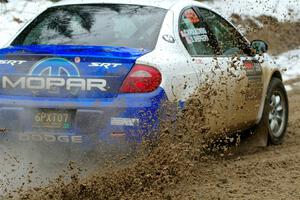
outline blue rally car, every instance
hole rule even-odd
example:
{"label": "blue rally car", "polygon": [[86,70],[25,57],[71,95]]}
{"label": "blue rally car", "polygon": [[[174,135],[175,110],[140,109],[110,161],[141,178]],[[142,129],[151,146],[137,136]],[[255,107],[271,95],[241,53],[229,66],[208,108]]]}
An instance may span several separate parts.
{"label": "blue rally car", "polygon": [[[214,128],[230,132],[263,125],[271,143],[278,144],[282,142],[288,121],[288,103],[279,68],[267,60],[263,63],[259,62],[253,54],[253,48],[262,55],[267,50],[267,46],[263,41],[257,40],[251,43],[239,33],[233,25],[210,8],[198,2],[186,0],[88,0],[86,1],[64,1],[48,8],[27,24],[11,41],[6,47],[0,50],[0,128],[6,131],[8,137],[14,137],[21,142],[31,142],[69,144],[80,145],[85,144],[112,143],[139,141],[146,135],[157,129],[159,125],[158,111],[164,101],[183,103],[198,87],[208,82],[213,84],[223,94],[222,105],[215,104],[214,109],[219,115],[210,122]],[[239,63],[232,58],[239,54]],[[225,81],[220,76],[228,75]],[[233,61],[237,67],[232,67]]]}

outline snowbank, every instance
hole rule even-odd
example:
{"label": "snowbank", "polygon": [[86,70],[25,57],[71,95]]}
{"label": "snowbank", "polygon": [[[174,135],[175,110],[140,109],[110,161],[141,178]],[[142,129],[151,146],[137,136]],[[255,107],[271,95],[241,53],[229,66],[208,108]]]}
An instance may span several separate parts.
{"label": "snowbank", "polygon": [[287,52],[275,57],[274,58],[277,64],[283,68],[286,68],[287,70],[283,75],[283,79],[285,80],[289,80],[294,79],[300,76],[300,49],[296,49],[298,50],[294,50]]}
{"label": "snowbank", "polygon": [[17,31],[28,21],[33,18],[36,14],[40,12],[48,6],[52,4],[51,2],[47,1],[42,1],[36,0],[36,1],[14,0],[9,0],[10,3],[6,4],[6,9],[5,6],[1,5],[0,22],[1,23],[0,30],[0,47],[6,44]]}
{"label": "snowbank", "polygon": [[228,18],[233,14],[238,14],[243,16],[247,16],[256,17],[262,15],[267,15],[272,16],[276,18],[280,21],[285,21],[289,20],[294,21],[300,21],[300,0],[215,0],[211,3],[208,3],[209,5],[221,13]]}

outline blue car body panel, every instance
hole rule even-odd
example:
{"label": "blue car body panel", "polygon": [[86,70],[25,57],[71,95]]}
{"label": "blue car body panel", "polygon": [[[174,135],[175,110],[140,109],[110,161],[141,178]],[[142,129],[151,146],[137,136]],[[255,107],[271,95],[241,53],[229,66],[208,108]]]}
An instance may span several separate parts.
{"label": "blue car body panel", "polygon": [[[40,45],[38,46],[17,46],[0,50],[0,76],[1,80],[0,97],[0,127],[7,129],[9,137],[18,137],[26,141],[76,143],[87,148],[92,148],[96,145],[103,142],[113,144],[117,141],[116,136],[121,136],[128,142],[135,141],[139,142],[150,133],[158,129],[158,112],[161,105],[167,98],[162,87],[150,93],[128,94],[119,93],[119,89],[138,58],[149,52],[143,49],[138,49],[115,47],[66,46],[54,46]],[[73,125],[66,130],[36,129],[32,126],[35,110],[46,109],[67,110],[74,113]],[[81,78],[74,80],[83,83],[79,86],[67,89],[62,85],[51,88],[46,85],[49,77],[55,77],[60,78],[60,84],[65,83],[72,78]],[[84,81],[90,79],[102,79],[106,81],[106,85],[102,91],[97,88],[89,88]],[[126,124],[130,119],[136,122]]]}
{"label": "blue car body panel", "polygon": [[[69,92],[62,90],[55,94],[51,91],[47,90],[43,90],[35,91],[22,89],[17,91],[14,89],[10,88],[6,90],[1,89],[0,94],[4,94],[28,96],[40,96],[86,98],[91,98],[112,97],[116,96],[123,81],[135,63],[136,59],[149,52],[143,49],[138,49],[114,47],[66,46],[57,46],[39,45],[37,46],[22,46],[12,47],[0,50],[0,60],[7,61],[20,61],[15,63],[0,63],[0,75],[8,75],[15,78],[27,76],[76,77],[88,78],[99,77],[105,78],[109,87],[107,92],[92,91],[86,92],[78,91],[75,95]],[[113,65],[104,67],[90,66],[96,63],[107,64],[111,63]],[[121,64],[114,68],[113,64]],[[49,67],[51,67],[51,72],[46,70]],[[59,67],[64,70],[59,71]]]}

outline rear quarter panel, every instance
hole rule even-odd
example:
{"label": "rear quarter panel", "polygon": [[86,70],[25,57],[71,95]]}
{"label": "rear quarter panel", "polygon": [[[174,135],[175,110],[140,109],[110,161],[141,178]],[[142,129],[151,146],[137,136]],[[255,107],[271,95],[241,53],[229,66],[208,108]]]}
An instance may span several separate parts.
{"label": "rear quarter panel", "polygon": [[[162,77],[162,81],[161,86],[165,91],[167,95],[169,101],[175,102],[176,101],[184,101],[197,89],[198,85],[198,78],[196,72],[193,68],[188,58],[183,50],[181,46],[178,45],[178,41],[174,33],[174,14],[172,11],[169,11],[166,16],[160,33],[158,39],[156,47],[152,52],[145,55],[138,59],[137,62],[139,64],[144,64],[149,65],[155,67],[161,71]],[[172,42],[165,39],[164,40],[164,36],[168,36],[176,40]]]}

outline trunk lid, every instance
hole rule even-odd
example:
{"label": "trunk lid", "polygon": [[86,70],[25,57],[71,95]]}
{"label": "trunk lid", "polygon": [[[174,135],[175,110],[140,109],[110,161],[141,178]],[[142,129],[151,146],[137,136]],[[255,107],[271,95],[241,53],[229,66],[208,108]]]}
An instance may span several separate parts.
{"label": "trunk lid", "polygon": [[0,95],[25,96],[51,97],[68,98],[111,98],[117,96],[120,88],[124,80],[134,65],[137,59],[150,51],[143,49],[139,49],[120,47],[79,46],[49,45],[34,45],[32,46],[17,46],[0,49]]}

